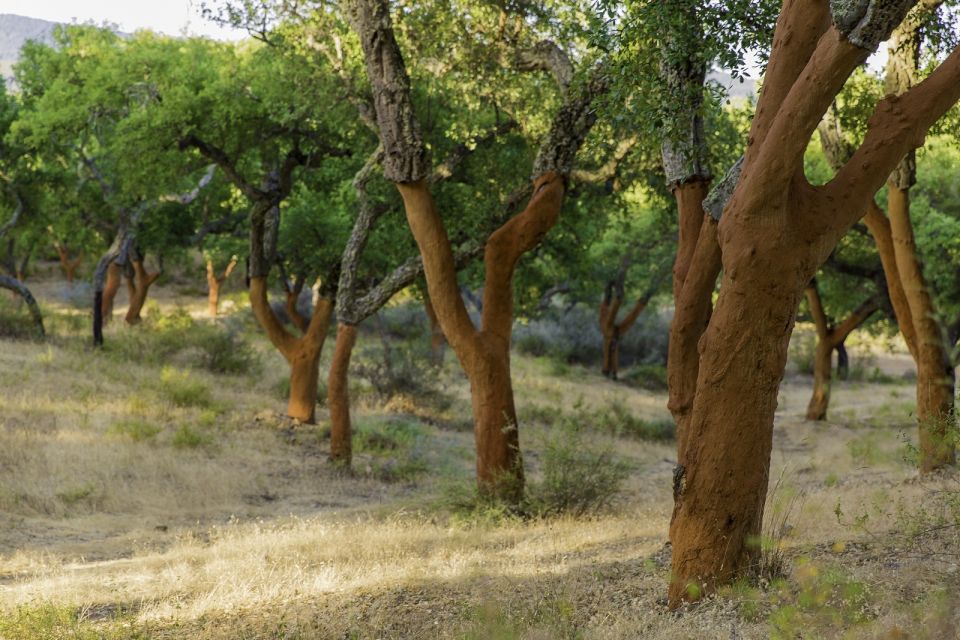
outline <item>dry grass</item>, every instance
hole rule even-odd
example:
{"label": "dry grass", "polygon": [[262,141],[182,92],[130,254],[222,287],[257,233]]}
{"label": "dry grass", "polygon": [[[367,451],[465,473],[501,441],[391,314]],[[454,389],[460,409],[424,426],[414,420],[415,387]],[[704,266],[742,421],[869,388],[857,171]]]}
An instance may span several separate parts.
{"label": "dry grass", "polygon": [[[470,478],[472,436],[461,428],[470,414],[466,383],[450,361],[442,379],[453,402],[441,410],[406,399],[387,404],[358,398],[355,418],[361,426],[416,419],[395,410],[430,420],[417,426],[426,470],[383,482],[382,457],[360,451],[356,476],[343,476],[327,464],[321,430],[291,425],[276,416],[284,407],[274,388],[286,373],[279,357],[260,339],[265,367],[262,377],[218,376],[191,369],[189,383],[206,387],[210,398],[196,405],[175,403],[164,387],[163,367],[124,361],[86,349],[85,325],[76,336],[63,331],[48,344],[4,341],[0,361],[0,638],[894,638],[896,628],[916,638],[948,638],[956,621],[957,558],[907,553],[893,530],[941,491],[957,487],[949,475],[918,482],[903,441],[913,439],[910,414],[913,390],[909,384],[836,383],[829,422],[814,425],[800,420],[811,388],[807,378],[788,378],[780,394],[771,477],[783,479],[770,504],[806,495],[781,531],[789,578],[762,586],[743,584],[677,615],[662,606],[670,553],[664,546],[671,509],[672,445],[621,439],[616,446],[631,468],[624,498],[613,513],[582,519],[504,520],[458,524],[438,505],[445,485]],[[527,462],[535,469],[552,416],[601,412],[614,401],[648,421],[666,417],[664,395],[626,388],[585,370],[558,376],[547,362],[517,356],[515,366],[520,415],[541,416],[520,426]],[[183,428],[202,436],[194,445],[177,445]],[[122,338],[123,327],[111,326],[107,340]],[[203,309],[203,300],[193,298],[191,310]],[[163,305],[178,302],[161,290]]]}

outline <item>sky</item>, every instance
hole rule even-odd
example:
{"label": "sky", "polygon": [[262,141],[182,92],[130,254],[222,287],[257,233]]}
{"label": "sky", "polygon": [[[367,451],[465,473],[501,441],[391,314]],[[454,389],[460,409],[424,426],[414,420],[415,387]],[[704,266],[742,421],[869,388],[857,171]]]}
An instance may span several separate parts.
{"label": "sky", "polygon": [[202,35],[223,39],[238,39],[246,36],[244,32],[222,28],[201,17],[201,0],[0,0],[0,12],[65,23],[93,21],[97,25],[105,21],[118,25],[121,32],[131,33],[139,29],[145,28],[171,35],[181,35],[185,32],[190,35]]}

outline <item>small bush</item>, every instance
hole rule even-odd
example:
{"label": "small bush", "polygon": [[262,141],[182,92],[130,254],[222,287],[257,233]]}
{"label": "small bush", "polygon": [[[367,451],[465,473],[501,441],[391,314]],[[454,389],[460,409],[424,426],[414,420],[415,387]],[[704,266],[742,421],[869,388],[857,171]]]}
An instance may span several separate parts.
{"label": "small bush", "polygon": [[161,373],[161,380],[160,389],[163,396],[178,406],[185,407],[209,407],[212,403],[212,398],[210,390],[207,386],[191,377],[188,373],[175,370],[169,367],[164,367]]}
{"label": "small bush", "polygon": [[135,442],[139,442],[152,439],[162,431],[161,427],[155,424],[139,420],[127,420],[116,423],[109,428],[109,432],[115,435],[127,437]]}
{"label": "small bush", "polygon": [[223,325],[195,321],[185,309],[178,308],[167,314],[153,313],[139,326],[122,331],[106,342],[106,351],[121,359],[146,363],[159,364],[172,362],[221,374],[255,373],[261,369],[261,363],[255,350],[241,338],[238,332]]}
{"label": "small bush", "polygon": [[[551,308],[542,315],[516,327],[514,334],[514,345],[519,352],[530,355],[550,357],[564,363],[598,367],[602,359],[602,338],[598,324],[596,310],[581,303],[569,309]],[[650,309],[641,314],[636,324],[620,340],[620,361],[622,369],[634,364],[666,364],[669,331],[670,315]]]}
{"label": "small bush", "polygon": [[393,482],[410,480],[430,469],[424,452],[426,433],[420,424],[404,420],[392,420],[375,424],[359,423],[353,434],[353,449],[358,453],[371,455],[371,459],[367,472],[383,481]]}
{"label": "small bush", "polygon": [[428,341],[389,343],[386,334],[382,333],[379,344],[366,344],[354,359],[353,370],[357,376],[368,381],[379,398],[385,400],[398,395],[405,395],[421,398],[434,398],[439,396],[439,377],[437,369],[430,360]]}
{"label": "small bush", "polygon": [[591,411],[578,404],[575,408],[575,418],[578,422],[592,424],[599,430],[605,433],[619,437],[626,437],[649,441],[672,441],[675,437],[675,422],[671,419],[660,419],[652,421],[647,421],[633,415],[623,403],[615,400],[601,410]]}
{"label": "small bush", "polygon": [[212,436],[187,424],[182,424],[176,431],[173,436],[171,443],[174,447],[182,449],[190,449],[202,447],[212,444],[213,440]]}
{"label": "small bush", "polygon": [[19,299],[13,300],[6,294],[10,293],[4,289],[0,289],[0,338],[20,340],[35,340],[39,339],[38,331],[25,305]]}
{"label": "small bush", "polygon": [[656,364],[640,364],[629,369],[623,377],[623,381],[630,385],[651,391],[664,391],[668,389],[667,369],[664,365]]}
{"label": "small bush", "polygon": [[595,433],[588,433],[582,424],[566,421],[548,440],[542,455],[541,480],[530,485],[529,498],[531,511],[539,515],[570,514],[576,516],[604,511],[613,505],[628,474],[628,467],[615,453],[613,443],[598,444]]}

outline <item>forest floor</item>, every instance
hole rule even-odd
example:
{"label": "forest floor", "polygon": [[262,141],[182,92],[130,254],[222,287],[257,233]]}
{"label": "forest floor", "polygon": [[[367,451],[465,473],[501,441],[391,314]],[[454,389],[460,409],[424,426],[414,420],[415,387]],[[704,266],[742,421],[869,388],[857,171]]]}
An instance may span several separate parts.
{"label": "forest floor", "polygon": [[[251,342],[261,365],[228,364],[236,373],[211,373],[209,344],[189,342],[190,331],[211,340],[202,291],[160,286],[143,327],[122,327],[122,298],[102,351],[88,347],[89,313],[65,303],[64,285],[51,278],[32,285],[47,314],[48,340],[0,339],[0,638],[840,638],[954,638],[960,625],[960,479],[953,472],[918,479],[914,457],[914,394],[908,356],[853,347],[857,380],[835,383],[828,422],[804,421],[811,377],[791,372],[782,385],[774,435],[764,575],[729,588],[697,605],[672,613],[663,604],[669,570],[668,532],[675,451],[672,442],[637,438],[667,421],[666,394],[609,381],[593,370],[515,354],[514,371],[522,447],[532,483],[538,482],[546,455],[570,425],[626,462],[627,478],[616,504],[598,515],[522,518],[492,508],[462,508],[474,467],[468,388],[450,352],[427,400],[407,393],[384,398],[356,375],[354,381],[355,473],[347,475],[327,462],[323,407],[316,428],[283,419],[286,366],[250,322],[240,293],[226,302],[237,312],[221,321]],[[357,366],[376,366],[378,355],[363,348],[380,338],[362,334]],[[197,319],[170,313],[178,305]]]}

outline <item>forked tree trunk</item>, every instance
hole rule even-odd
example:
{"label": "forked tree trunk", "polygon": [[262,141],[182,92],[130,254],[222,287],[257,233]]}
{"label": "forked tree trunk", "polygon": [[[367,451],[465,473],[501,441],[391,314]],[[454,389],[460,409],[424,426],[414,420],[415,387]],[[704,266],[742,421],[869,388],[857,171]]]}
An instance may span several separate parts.
{"label": "forked tree trunk", "polygon": [[674,485],[675,507],[671,523],[672,567],[669,600],[671,608],[698,598],[747,571],[757,557],[768,481],[774,412],[787,357],[787,346],[803,289],[903,157],[920,143],[928,129],[960,99],[960,49],[955,50],[923,81],[899,97],[888,96],[878,103],[863,141],[830,183],[814,187],[804,177],[804,152],[817,125],[850,76],[905,16],[913,3],[870,4],[785,2],[778,21],[764,83],[753,120],[740,178],[724,211],[718,234],[724,273],[717,303],[701,341],[699,370],[688,432],[681,447]]}
{"label": "forked tree trunk", "polygon": [[603,338],[603,365],[602,374],[614,380],[618,380],[619,366],[619,353],[621,339],[632,327],[649,302],[650,296],[646,294],[637,300],[630,312],[620,321],[615,320],[621,304],[621,297],[615,298],[612,304],[608,305],[606,300],[601,304],[600,315],[600,325]]}
{"label": "forked tree trunk", "polygon": [[67,283],[72,285],[75,279],[77,271],[84,257],[83,251],[75,258],[71,259],[67,248],[58,242],[54,244],[58,254],[60,266],[65,276]]}
{"label": "forked tree trunk", "polygon": [[327,401],[330,414],[331,426],[330,459],[335,463],[348,468],[352,461],[352,431],[350,413],[349,382],[349,368],[352,351],[356,341],[358,331],[357,326],[343,323],[338,324],[334,353],[329,372],[327,392]]}
{"label": "forked tree trunk", "polygon": [[917,416],[919,431],[921,473],[955,464],[954,444],[951,437],[955,425],[954,404],[955,384],[954,369],[937,320],[932,299],[920,265],[910,217],[908,190],[889,183],[888,195],[889,205],[888,210],[896,262],[913,321],[913,328],[916,335],[917,363]]}
{"label": "forked tree trunk", "polygon": [[320,357],[332,315],[333,303],[324,297],[319,300],[306,332],[302,337],[298,338],[287,332],[269,305],[265,276],[250,278],[250,300],[256,318],[266,332],[271,342],[282,354],[290,366],[290,393],[287,410],[287,416],[308,424],[314,424],[318,390]]}
{"label": "forked tree trunk", "polygon": [[[485,274],[482,327],[479,331],[474,327],[460,298],[452,252],[444,229],[425,181],[396,184],[404,200],[408,222],[421,250],[429,291],[438,319],[470,382],[475,424],[475,439],[477,451],[477,476],[481,488],[514,502],[522,497],[523,475],[511,378],[509,352],[512,329],[513,288],[512,279],[516,264],[522,254],[537,244],[558,218],[564,190],[562,180],[552,172],[535,181],[533,196],[525,209],[499,229],[488,239],[484,258]],[[447,249],[442,251],[430,250],[441,243]]]}
{"label": "forked tree trunk", "polygon": [[111,261],[107,268],[105,283],[103,289],[102,298],[100,307],[102,316],[103,324],[109,324],[112,319],[113,309],[116,296],[122,282],[122,268],[115,261]]}
{"label": "forked tree trunk", "polygon": [[142,260],[132,260],[131,264],[133,271],[133,277],[128,279],[128,288],[130,295],[129,306],[124,320],[131,325],[142,322],[141,313],[144,305],[146,301],[150,286],[160,277],[161,272],[148,273],[143,264]]}
{"label": "forked tree trunk", "polygon": [[866,301],[856,309],[839,326],[831,327],[824,310],[821,299],[815,280],[805,291],[811,315],[815,324],[817,336],[814,360],[814,388],[806,413],[806,420],[825,421],[829,405],[832,373],[832,352],[842,346],[847,337],[876,311],[880,307],[874,297]]}
{"label": "forked tree trunk", "polygon": [[213,318],[217,317],[218,312],[221,288],[223,284],[229,277],[238,263],[238,259],[235,255],[228,264],[223,273],[219,277],[215,271],[213,261],[209,259],[206,262],[206,272],[208,287],[208,315]]}

